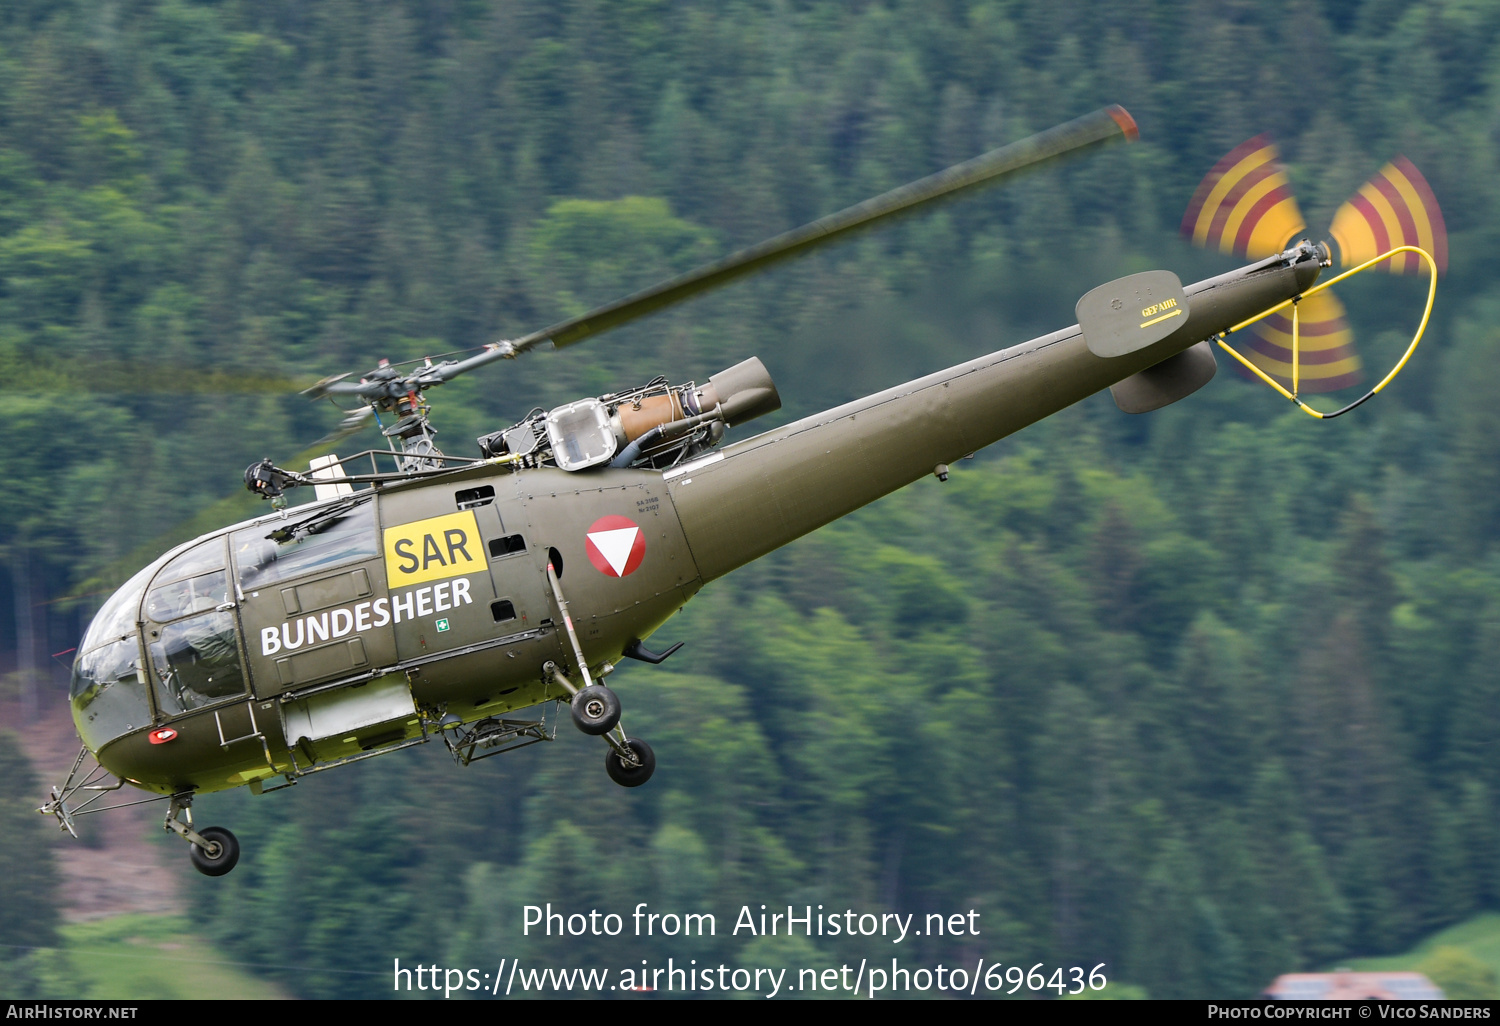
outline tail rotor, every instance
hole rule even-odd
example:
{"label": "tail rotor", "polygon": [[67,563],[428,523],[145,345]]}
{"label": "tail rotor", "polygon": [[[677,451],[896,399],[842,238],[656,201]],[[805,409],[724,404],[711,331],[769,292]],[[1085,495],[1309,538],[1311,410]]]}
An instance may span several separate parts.
{"label": "tail rotor", "polygon": [[[1239,145],[1212,167],[1195,191],[1181,225],[1181,234],[1198,246],[1254,261],[1280,252],[1307,228],[1274,140],[1264,133]],[[1343,303],[1329,290],[1305,296],[1296,306],[1297,346],[1293,345],[1293,310],[1282,310],[1249,326],[1246,359],[1259,371],[1293,393],[1327,393],[1359,384],[1365,377]],[[1447,269],[1446,227],[1437,201],[1424,177],[1405,156],[1396,156],[1337,210],[1330,231],[1342,267],[1354,267],[1401,246],[1418,247],[1432,255],[1439,274]],[[1396,274],[1413,275],[1427,272],[1419,255],[1408,251],[1391,256],[1376,267]]]}

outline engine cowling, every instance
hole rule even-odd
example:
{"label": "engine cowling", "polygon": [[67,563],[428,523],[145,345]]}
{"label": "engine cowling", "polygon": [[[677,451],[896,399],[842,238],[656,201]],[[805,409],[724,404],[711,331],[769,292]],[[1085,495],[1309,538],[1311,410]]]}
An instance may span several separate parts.
{"label": "engine cowling", "polygon": [[782,400],[764,364],[754,356],[712,376],[706,384],[669,385],[662,379],[632,391],[576,401],[532,416],[514,426],[477,439],[482,454],[487,458],[511,455],[539,464],[549,462],[564,470],[579,471],[607,462],[615,466],[655,465],[661,459],[674,460],[716,445],[727,428],[778,410]]}

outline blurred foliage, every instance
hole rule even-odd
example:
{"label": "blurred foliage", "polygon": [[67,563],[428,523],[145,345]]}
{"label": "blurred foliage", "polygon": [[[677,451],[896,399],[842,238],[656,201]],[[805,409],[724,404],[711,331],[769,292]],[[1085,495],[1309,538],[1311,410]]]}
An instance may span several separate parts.
{"label": "blurred foliage", "polygon": [[1461,949],[1453,947],[1439,947],[1416,968],[1436,984],[1450,1000],[1494,1000],[1500,997],[1500,987],[1495,970],[1477,958]]}
{"label": "blurred foliage", "polygon": [[248,967],[231,960],[205,942],[181,915],[130,914],[61,926],[52,947],[36,947],[39,936],[25,955],[0,969],[0,995],[10,998],[39,997],[66,1000],[136,1000],[275,999],[289,996],[280,987],[248,972]]}
{"label": "blurred foliage", "polygon": [[47,948],[57,943],[59,918],[55,902],[47,899],[57,891],[58,875],[45,831],[47,827],[35,813],[41,788],[13,733],[0,730],[0,867],[0,952],[0,994],[14,997],[42,992],[50,963]]}
{"label": "blurred foliage", "polygon": [[[194,884],[195,917],[218,945],[305,996],[370,996],[362,972],[389,962],[623,959],[607,942],[518,936],[521,905],[735,912],[741,902],[982,913],[987,959],[1094,966],[1157,997],[1250,996],[1279,972],[1405,947],[1423,933],[1500,903],[1496,800],[1500,800],[1500,502],[1495,261],[1500,245],[1500,5],[1418,1],[1094,4],[1068,0],[885,2],[602,0],[17,0],[0,7],[0,339],[17,442],[0,456],[0,553],[11,588],[0,599],[0,648],[33,631],[42,655],[72,645],[99,599],[40,604],[130,572],[127,557],[238,488],[240,466],[298,450],[332,426],[332,411],[266,392],[266,381],[307,379],[510,337],[1110,101],[1131,109],[1143,139],[918,217],[558,356],[541,352],[434,393],[443,445],[451,451],[531,409],[654,377],[699,378],[758,353],[796,416],[1069,323],[1077,295],[1118,274],[1167,265],[1191,280],[1230,266],[1174,238],[1188,195],[1217,157],[1261,130],[1276,134],[1313,229],[1393,153],[1405,152],[1431,180],[1452,228],[1452,264],[1424,350],[1380,400],[1326,427],[1229,378],[1149,418],[1127,418],[1096,397],[955,470],[876,504],[714,584],[663,632],[692,644],[664,667],[620,672],[628,723],[656,746],[661,766],[650,788],[622,793],[599,772],[599,747],[564,728],[557,744],[458,771],[437,750],[400,755],[259,800],[238,793],[202,803],[246,842],[235,874]],[[1369,358],[1394,353],[1422,298],[1419,282],[1384,281],[1343,290]],[[868,953],[845,939],[815,938],[815,950],[746,945],[722,932],[713,943],[651,939],[629,957],[833,961]],[[923,936],[902,959],[967,958],[967,947]],[[68,386],[70,360],[130,384]]]}

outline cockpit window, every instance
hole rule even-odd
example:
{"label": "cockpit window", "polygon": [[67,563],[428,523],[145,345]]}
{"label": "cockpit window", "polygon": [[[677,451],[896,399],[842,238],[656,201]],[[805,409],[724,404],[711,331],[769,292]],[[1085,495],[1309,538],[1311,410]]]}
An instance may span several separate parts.
{"label": "cockpit window", "polygon": [[194,546],[178,555],[165,565],[155,578],[155,582],[159,585],[201,575],[208,571],[223,568],[225,564],[225,542],[222,536]]}
{"label": "cockpit window", "polygon": [[133,637],[87,651],[75,662],[70,690],[75,712],[75,721],[85,744],[94,751],[107,742],[132,730],[148,726],[152,721],[144,680],[139,664],[137,640]]}
{"label": "cockpit window", "polygon": [[233,615],[228,612],[212,612],[170,625],[161,630],[160,639],[149,646],[157,680],[157,696],[163,714],[169,716],[210,704],[220,699],[244,694],[245,682],[240,663]]}
{"label": "cockpit window", "polygon": [[297,520],[268,522],[233,534],[232,545],[242,592],[265,587],[279,581],[361,558],[369,558],[377,553],[373,502],[362,501],[355,505],[338,507]]}
{"label": "cockpit window", "polygon": [[146,617],[157,622],[167,622],[188,614],[212,609],[229,601],[226,572],[221,569],[211,573],[154,588],[148,594],[145,607]]}

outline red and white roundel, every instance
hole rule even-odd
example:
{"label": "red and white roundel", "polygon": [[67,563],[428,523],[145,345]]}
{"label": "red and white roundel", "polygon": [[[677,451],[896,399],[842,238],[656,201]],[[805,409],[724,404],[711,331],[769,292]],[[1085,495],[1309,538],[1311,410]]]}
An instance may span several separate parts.
{"label": "red and white roundel", "polygon": [[605,576],[624,577],[636,570],[642,563],[645,552],[644,533],[636,523],[621,515],[607,515],[594,522],[586,531],[586,553],[593,566]]}

